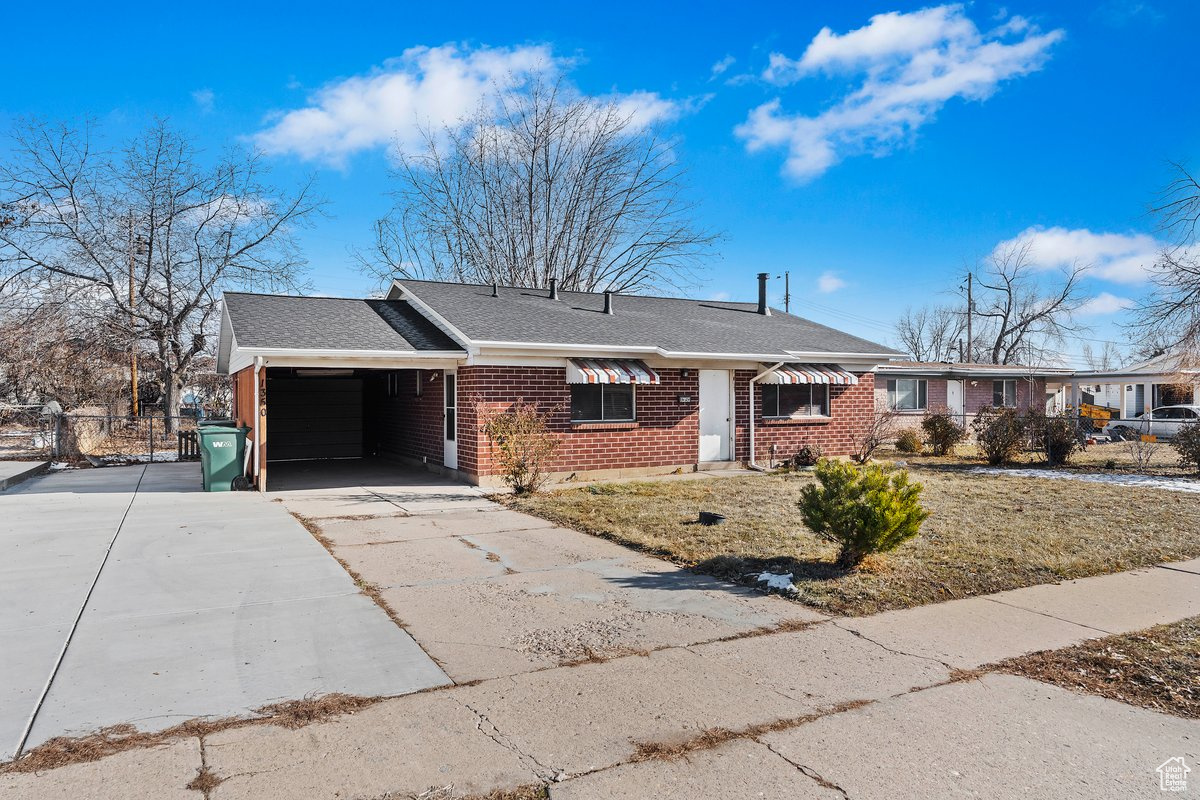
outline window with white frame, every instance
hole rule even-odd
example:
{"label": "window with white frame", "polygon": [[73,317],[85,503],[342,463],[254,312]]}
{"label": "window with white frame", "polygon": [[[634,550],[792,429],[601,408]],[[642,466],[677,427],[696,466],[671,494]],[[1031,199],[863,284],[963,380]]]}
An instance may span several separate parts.
{"label": "window with white frame", "polygon": [[768,384],[762,386],[762,416],[766,418],[777,418],[829,416],[829,386],[825,384]]}
{"label": "window with white frame", "polygon": [[887,384],[887,403],[889,409],[901,411],[921,411],[927,409],[927,380],[921,379],[888,379]]}
{"label": "window with white frame", "polygon": [[571,389],[571,418],[573,422],[635,422],[635,407],[634,386],[630,384],[572,384]]}
{"label": "window with white frame", "polygon": [[993,380],[993,406],[998,408],[1003,407],[1015,408],[1017,404],[1016,379]]}

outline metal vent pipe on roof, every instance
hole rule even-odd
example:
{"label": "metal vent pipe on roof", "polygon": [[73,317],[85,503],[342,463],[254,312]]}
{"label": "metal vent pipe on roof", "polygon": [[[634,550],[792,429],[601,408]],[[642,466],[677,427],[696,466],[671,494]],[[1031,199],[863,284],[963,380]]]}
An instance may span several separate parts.
{"label": "metal vent pipe on roof", "polygon": [[498,297],[498,283],[493,282],[492,291],[491,297],[495,298]]}
{"label": "metal vent pipe on roof", "polygon": [[559,297],[556,278],[550,278],[550,291],[549,298],[553,300],[559,300]]}
{"label": "metal vent pipe on roof", "polygon": [[767,302],[767,289],[768,273],[758,273],[759,292],[758,297],[758,306],[757,313],[767,316],[771,316],[771,312]]}
{"label": "metal vent pipe on roof", "polygon": [[613,292],[607,289],[604,293],[604,313],[608,315],[614,314],[613,305]]}

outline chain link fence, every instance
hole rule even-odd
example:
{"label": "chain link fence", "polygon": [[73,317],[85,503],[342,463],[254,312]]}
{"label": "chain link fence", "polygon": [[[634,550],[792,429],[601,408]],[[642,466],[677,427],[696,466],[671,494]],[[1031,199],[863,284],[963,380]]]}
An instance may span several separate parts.
{"label": "chain link fence", "polygon": [[198,459],[195,416],[175,416],[149,415],[136,417],[83,413],[57,413],[42,406],[0,406],[0,460],[51,460],[95,466],[173,461]]}
{"label": "chain link fence", "polygon": [[137,417],[64,414],[58,420],[55,452],[56,458],[66,461],[86,461],[94,465],[144,463],[198,459],[195,435],[197,424],[195,417],[141,416]]}
{"label": "chain link fence", "polygon": [[0,405],[0,460],[45,460],[54,457],[56,417],[41,405]]}

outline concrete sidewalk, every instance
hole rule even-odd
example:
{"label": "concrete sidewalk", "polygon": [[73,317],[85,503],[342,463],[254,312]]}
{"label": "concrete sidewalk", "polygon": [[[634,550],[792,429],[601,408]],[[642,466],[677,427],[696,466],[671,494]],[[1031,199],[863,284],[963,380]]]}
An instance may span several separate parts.
{"label": "concrete sidewalk", "polygon": [[[0,791],[31,798],[70,796],[86,786],[94,797],[198,797],[181,789],[203,764],[221,779],[211,798],[321,798],[413,796],[439,786],[465,794],[532,783],[550,783],[552,798],[668,798],[761,796],[919,798],[971,793],[989,797],[1125,797],[1157,793],[1155,766],[1172,756],[1200,760],[1200,724],[1000,674],[958,683],[953,670],[1200,613],[1200,563],[1191,563],[1037,587],[864,618],[826,620],[799,631],[679,646],[577,666],[542,669],[382,702],[358,713],[292,730],[263,725],[218,733],[195,740],[35,775],[0,776]],[[683,760],[638,760],[639,744],[678,744],[713,729],[750,732],[719,747],[690,753]]]}

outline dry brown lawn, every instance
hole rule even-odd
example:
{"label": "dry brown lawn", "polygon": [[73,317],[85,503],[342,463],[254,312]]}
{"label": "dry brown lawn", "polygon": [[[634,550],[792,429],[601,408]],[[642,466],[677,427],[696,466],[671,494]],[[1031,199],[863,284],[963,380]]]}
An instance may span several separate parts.
{"label": "dry brown lawn", "polygon": [[1143,631],[1093,640],[1065,649],[1034,653],[1000,663],[999,669],[1068,688],[1183,717],[1200,718],[1200,617],[1193,617],[1176,623],[1154,627]]}
{"label": "dry brown lawn", "polygon": [[[506,500],[511,506],[577,529],[609,538],[709,574],[751,584],[761,570],[792,574],[802,602],[831,613],[858,615],[1198,557],[1200,551],[1200,496],[1070,481],[968,474],[954,471],[913,468],[911,477],[924,485],[923,503],[932,513],[918,538],[885,557],[874,557],[856,572],[844,573],[834,567],[835,546],[815,536],[801,523],[797,504],[801,487],[814,480],[808,473],[595,485]],[[727,515],[726,523],[707,527],[695,523],[700,509]]]}

